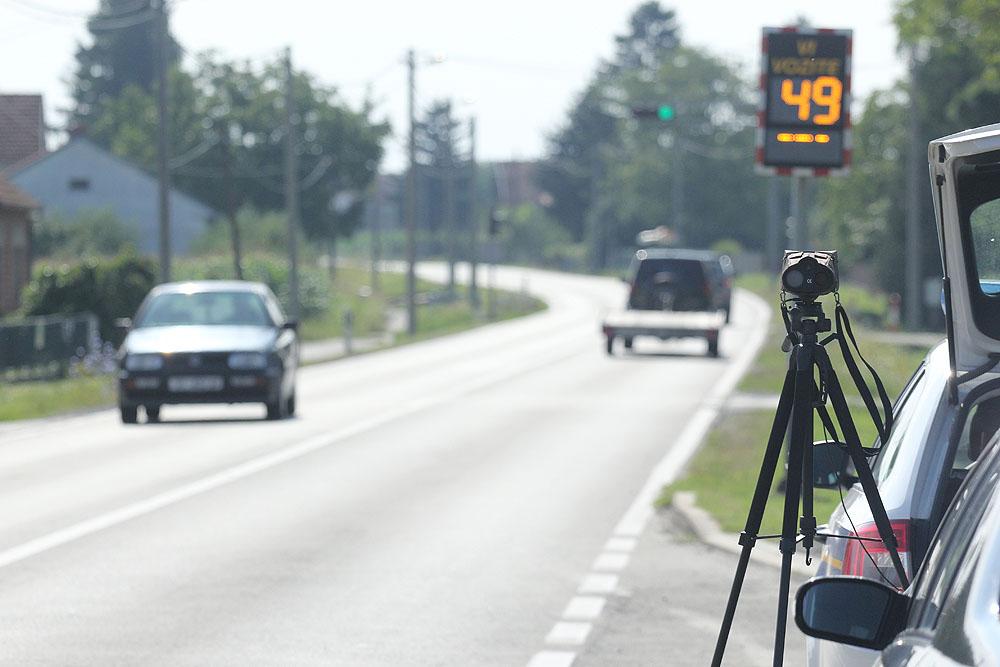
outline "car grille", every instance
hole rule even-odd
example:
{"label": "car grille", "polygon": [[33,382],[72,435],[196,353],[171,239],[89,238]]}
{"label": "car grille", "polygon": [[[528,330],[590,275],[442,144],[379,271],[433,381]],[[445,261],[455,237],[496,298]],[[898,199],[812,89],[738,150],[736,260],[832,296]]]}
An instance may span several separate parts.
{"label": "car grille", "polygon": [[213,353],[180,353],[165,356],[164,370],[189,373],[216,373],[228,370],[228,359],[229,353],[211,352]]}

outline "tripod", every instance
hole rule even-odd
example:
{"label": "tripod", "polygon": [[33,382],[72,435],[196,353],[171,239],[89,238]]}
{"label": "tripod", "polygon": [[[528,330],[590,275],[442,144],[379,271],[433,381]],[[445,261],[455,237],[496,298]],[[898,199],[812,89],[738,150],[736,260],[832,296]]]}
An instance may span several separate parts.
{"label": "tripod", "polygon": [[[712,662],[713,667],[721,665],[752,550],[758,539],[780,538],[781,568],[773,663],[777,667],[783,665],[783,659],[792,557],[800,540],[808,562],[817,531],[813,507],[813,444],[814,410],[819,413],[825,426],[833,430],[825,404],[828,397],[844,437],[846,450],[851,459],[871,509],[881,540],[886,546],[900,582],[906,586],[906,574],[897,550],[897,543],[840,384],[824,345],[836,336],[819,342],[818,334],[831,331],[831,321],[824,316],[821,303],[810,299],[793,299],[786,322],[790,339],[795,343],[789,357],[789,363],[745,526],[738,541],[742,548]],[[762,536],[758,534],[789,422],[788,463],[781,535]]]}

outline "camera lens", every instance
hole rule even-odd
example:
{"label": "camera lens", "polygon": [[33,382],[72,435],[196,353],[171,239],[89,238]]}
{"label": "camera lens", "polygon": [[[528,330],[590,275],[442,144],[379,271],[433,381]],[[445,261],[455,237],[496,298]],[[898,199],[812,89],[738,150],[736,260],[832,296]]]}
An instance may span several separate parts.
{"label": "camera lens", "polygon": [[793,269],[786,272],[784,276],[784,281],[787,287],[794,290],[799,288],[805,283],[805,276],[799,269]]}

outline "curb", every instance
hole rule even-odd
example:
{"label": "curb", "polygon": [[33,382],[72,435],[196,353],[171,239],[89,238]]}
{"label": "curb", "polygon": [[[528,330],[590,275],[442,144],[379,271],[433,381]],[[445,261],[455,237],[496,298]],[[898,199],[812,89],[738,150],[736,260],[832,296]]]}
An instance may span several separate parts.
{"label": "curb", "polygon": [[[674,495],[670,507],[700,542],[712,548],[737,555],[743,551],[738,542],[739,534],[723,532],[715,519],[705,510],[696,505],[695,493],[678,491]],[[762,544],[767,545],[769,541],[762,541],[755,546],[751,553],[751,560],[755,563],[767,565],[780,570],[781,558],[777,548],[777,542],[773,542],[774,549],[761,549]],[[792,559],[792,573],[808,578],[815,576],[815,567],[806,566],[803,559]],[[819,560],[814,557],[814,564]]]}

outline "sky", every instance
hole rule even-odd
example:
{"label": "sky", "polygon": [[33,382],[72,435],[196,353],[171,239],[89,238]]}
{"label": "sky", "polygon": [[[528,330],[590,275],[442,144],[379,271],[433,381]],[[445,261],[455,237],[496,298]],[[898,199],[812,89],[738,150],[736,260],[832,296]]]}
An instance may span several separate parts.
{"label": "sky", "polygon": [[[565,122],[566,114],[600,62],[613,54],[613,36],[623,33],[638,1],[570,2],[566,0],[432,0],[387,2],[330,0],[283,0],[279,3],[256,0],[173,0],[171,32],[190,53],[212,49],[227,59],[274,60],[285,46],[291,46],[295,67],[309,71],[323,83],[336,87],[353,106],[369,95],[375,100],[378,116],[388,119],[395,133],[387,146],[386,168],[393,170],[403,165],[407,110],[405,52],[413,47],[419,55],[416,82],[418,108],[427,108],[434,100],[451,98],[460,119],[476,115],[478,155],[485,160],[531,159],[544,154],[547,138]],[[854,93],[856,102],[875,89],[886,87],[904,74],[891,21],[893,0],[841,0],[832,4],[797,0],[661,0],[662,6],[676,10],[684,40],[735,63],[752,79],[759,68],[760,28],[790,24],[800,15],[817,27],[854,29]],[[60,125],[66,107],[76,45],[87,39],[84,16],[96,8],[98,0],[0,0],[0,92],[43,92],[50,124]]]}

